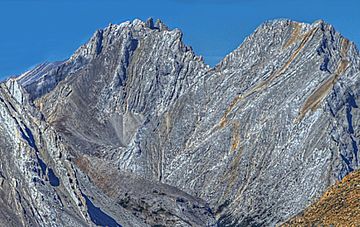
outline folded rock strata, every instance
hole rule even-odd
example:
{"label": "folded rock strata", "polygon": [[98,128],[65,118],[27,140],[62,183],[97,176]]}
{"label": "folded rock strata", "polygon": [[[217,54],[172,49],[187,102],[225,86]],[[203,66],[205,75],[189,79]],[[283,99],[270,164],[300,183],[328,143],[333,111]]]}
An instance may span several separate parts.
{"label": "folded rock strata", "polygon": [[307,24],[284,20],[275,20],[264,23],[235,50],[228,55],[215,67],[211,68],[182,41],[182,33],[177,29],[171,30],[161,22],[135,20],[99,30],[66,61],[42,64],[18,77],[1,84],[0,98],[0,152],[5,159],[1,160],[0,220],[11,225],[60,226],[102,225],[115,226],[217,226],[273,226],[284,222],[302,211],[320,197],[328,187],[358,168],[359,119],[360,69],[359,53],[354,44],[336,32],[332,26],[322,21]]}

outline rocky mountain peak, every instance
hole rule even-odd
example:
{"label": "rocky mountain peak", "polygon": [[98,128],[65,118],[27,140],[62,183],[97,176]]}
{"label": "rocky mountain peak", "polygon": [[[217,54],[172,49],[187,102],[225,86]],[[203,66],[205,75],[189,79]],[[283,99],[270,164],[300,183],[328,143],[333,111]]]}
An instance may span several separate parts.
{"label": "rocky mountain peak", "polygon": [[0,85],[0,152],[3,158],[0,165],[0,199],[3,203],[0,220],[13,218],[13,225],[74,226],[102,225],[107,226],[154,226],[158,225],[185,226],[276,226],[303,211],[333,184],[359,168],[360,120],[360,58],[356,46],[323,21],[306,24],[283,19],[265,22],[236,49],[214,68],[210,68],[182,40],[182,34],[179,29],[170,30],[160,21],[135,19],[118,25],[111,25],[98,31],[66,61],[42,64],[16,78]]}
{"label": "rocky mountain peak", "polygon": [[[70,61],[80,56],[86,59],[90,59],[97,55],[101,52],[102,48],[105,48],[113,43],[127,33],[133,33],[136,37],[136,35],[140,36],[144,34],[148,33],[152,31],[157,31],[159,32],[164,31],[168,31],[167,26],[160,21],[162,20],[157,20],[155,24],[152,18],[150,18],[145,21],[139,19],[135,19],[131,21],[124,22],[118,25],[116,24],[111,24],[103,29],[97,30],[87,43],[80,47],[70,59]],[[180,32],[177,28],[174,32]]]}
{"label": "rocky mountain peak", "polygon": [[[285,19],[278,19],[265,22],[256,29],[254,33],[244,40],[244,41],[237,49],[226,56],[222,62],[217,66],[220,68],[229,70],[231,68],[238,69],[246,66],[243,64],[250,65],[254,64],[244,59],[252,59],[256,61],[264,61],[282,58],[281,56],[286,56],[294,53],[302,55],[303,48],[312,47],[312,51],[317,51],[320,56],[321,52],[331,52],[334,56],[332,57],[336,58],[342,50],[344,45],[350,45],[346,48],[352,49],[351,52],[354,55],[358,55],[355,45],[350,42],[339,33],[335,31],[334,27],[322,20],[318,20],[311,24],[297,22]],[[326,55],[324,61],[327,62],[331,55]],[[323,64],[322,68],[325,68],[327,63]],[[342,40],[346,40],[344,44]]]}
{"label": "rocky mountain peak", "polygon": [[[155,49],[159,49],[168,48],[163,51],[171,51],[173,55],[179,52],[184,53],[204,66],[201,67],[206,67],[201,58],[195,55],[191,48],[185,45],[182,40],[182,32],[178,29],[169,30],[166,25],[159,20],[154,24],[150,18],[146,23],[136,18],[135,20],[122,23],[118,25],[112,24],[103,29],[97,30],[87,43],[81,46],[68,60],[57,63],[43,64],[28,72],[23,74],[20,78],[20,82],[31,95],[31,99],[35,99],[47,93],[55,87],[60,81],[64,80],[67,76],[71,75],[84,68],[96,60],[105,56],[115,54],[119,55],[122,59],[120,64],[129,64],[132,56],[137,50],[141,51],[143,43],[151,42],[151,46]],[[123,66],[118,66],[117,70],[121,70]],[[172,44],[174,46],[169,48]]]}

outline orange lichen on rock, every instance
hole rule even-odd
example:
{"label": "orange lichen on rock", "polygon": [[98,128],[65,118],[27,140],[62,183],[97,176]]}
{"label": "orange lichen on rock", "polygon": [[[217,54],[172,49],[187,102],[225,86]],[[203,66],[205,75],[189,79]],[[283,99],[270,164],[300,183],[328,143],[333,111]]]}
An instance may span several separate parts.
{"label": "orange lichen on rock", "polygon": [[348,50],[349,50],[350,42],[348,39],[344,38],[343,38],[341,42],[342,42],[341,45],[341,56],[342,58],[346,58]]}
{"label": "orange lichen on rock", "polygon": [[233,154],[232,159],[228,170],[225,174],[223,178],[223,181],[226,185],[226,187],[224,191],[223,196],[226,197],[229,195],[236,185],[238,179],[238,175],[240,170],[240,163],[242,155],[242,153],[240,143],[237,146],[238,152],[231,153]]}
{"label": "orange lichen on rock", "polygon": [[306,209],[305,211],[291,219],[281,226],[360,226],[360,170],[359,170],[346,176],[342,181],[337,183],[329,188],[318,201]]}
{"label": "orange lichen on rock", "polygon": [[292,54],[287,62],[278,70],[272,74],[269,78],[264,81],[259,82],[258,84],[244,94],[236,96],[230,104],[226,111],[225,112],[219,123],[221,129],[222,128],[227,124],[227,119],[229,114],[233,109],[239,101],[257,92],[262,90],[268,86],[271,82],[280,76],[285,73],[285,72],[298,55],[305,45],[316,32],[316,31],[320,28],[316,27],[306,33],[303,38],[300,44]]}
{"label": "orange lichen on rock", "polygon": [[291,55],[290,57],[282,67],[278,70],[273,73],[269,78],[264,81],[262,81],[250,91],[245,94],[244,97],[246,97],[254,93],[255,92],[262,90],[270,84],[270,83],[283,74],[284,74],[291,64],[296,58],[300,53],[303,48],[304,48],[306,44],[314,34],[318,31],[319,27],[316,27],[305,33],[302,40],[300,44],[296,49]]}
{"label": "orange lichen on rock", "polygon": [[301,29],[302,27],[300,23],[294,22],[292,23],[293,29],[292,27],[293,31],[290,37],[287,42],[283,45],[283,48],[286,48],[292,45],[295,41],[299,39],[301,34],[300,35]]}
{"label": "orange lichen on rock", "polygon": [[117,178],[116,172],[112,171],[106,171],[101,165],[95,166],[94,165],[86,156],[81,156],[75,159],[75,164],[90,178],[93,183],[103,191],[106,195],[111,196],[117,193],[118,192],[114,191],[117,187],[113,184],[116,184],[116,181],[113,180]]}
{"label": "orange lichen on rock", "polygon": [[292,54],[289,60],[283,65],[279,71],[278,71],[272,76],[269,79],[273,80],[274,79],[283,74],[294,60],[299,54],[302,49],[303,49],[305,45],[310,39],[318,30],[320,28],[316,27],[305,33],[305,34],[300,44]]}
{"label": "orange lichen on rock", "polygon": [[227,120],[228,114],[232,111],[236,104],[240,101],[242,96],[240,95],[239,95],[235,97],[232,101],[229,106],[226,110],[222,118],[221,119],[219,124],[222,129],[227,123]]}
{"label": "orange lichen on rock", "polygon": [[300,110],[299,115],[297,119],[295,119],[295,122],[298,122],[302,120],[305,115],[309,110],[313,111],[317,109],[319,105],[324,99],[328,94],[338,79],[346,70],[349,65],[349,61],[345,59],[346,57],[347,52],[349,48],[349,42],[346,38],[342,40],[341,49],[341,53],[342,58],[334,74],[317,88],[306,100],[304,104]]}
{"label": "orange lichen on rock", "polygon": [[299,117],[297,118],[297,122],[301,120],[310,109],[312,111],[316,110],[319,105],[328,94],[337,80],[340,75],[345,69],[347,65],[347,62],[343,61],[341,61],[338,68],[337,73],[336,73],[317,88],[306,100],[300,111]]}
{"label": "orange lichen on rock", "polygon": [[238,121],[235,121],[233,124],[233,130],[231,143],[231,147],[230,151],[233,152],[237,149],[240,143],[240,133],[239,131],[240,125]]}

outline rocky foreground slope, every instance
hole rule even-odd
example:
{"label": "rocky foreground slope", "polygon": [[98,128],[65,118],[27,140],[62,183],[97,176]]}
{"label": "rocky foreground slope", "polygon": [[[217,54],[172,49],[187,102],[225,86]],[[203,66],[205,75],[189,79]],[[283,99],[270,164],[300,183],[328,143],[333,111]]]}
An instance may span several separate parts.
{"label": "rocky foreground slope", "polygon": [[358,168],[360,69],[359,53],[354,44],[336,32],[332,26],[320,20],[310,25],[286,20],[275,20],[264,23],[237,48],[212,69],[182,41],[182,34],[178,29],[170,30],[161,22],[134,20],[100,30],[67,61],[43,64],[19,76],[2,83],[0,88],[0,150],[2,157],[0,168],[0,219],[3,226],[87,226],[91,225],[116,226],[273,226],[284,222],[301,212],[319,198],[326,189]]}
{"label": "rocky foreground slope", "polygon": [[303,212],[297,216],[288,221],[284,226],[355,226],[359,226],[360,224],[360,171],[358,170],[348,175],[341,181],[330,187],[318,201]]}

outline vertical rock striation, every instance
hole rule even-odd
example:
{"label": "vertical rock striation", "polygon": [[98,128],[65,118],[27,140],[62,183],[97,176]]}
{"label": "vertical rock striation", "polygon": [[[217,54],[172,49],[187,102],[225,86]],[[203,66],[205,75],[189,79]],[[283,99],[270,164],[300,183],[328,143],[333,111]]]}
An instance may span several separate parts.
{"label": "vertical rock striation", "polygon": [[[0,95],[1,99],[0,152],[8,159],[1,161],[0,202],[4,205],[0,212],[0,220],[12,220],[12,225],[69,225],[149,226],[154,225],[177,226],[273,226],[283,222],[301,212],[318,198],[328,187],[358,168],[359,119],[359,86],[360,58],[356,46],[323,21],[307,24],[284,20],[275,20],[264,23],[238,48],[228,55],[215,67],[211,68],[182,41],[182,33],[177,29],[171,30],[159,20],[155,22],[150,19],[145,22],[137,20],[107,27],[98,31],[66,61],[41,65],[1,85]],[[15,213],[9,205],[15,202],[19,205]],[[3,195],[10,192],[14,194],[9,200]]]}

